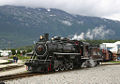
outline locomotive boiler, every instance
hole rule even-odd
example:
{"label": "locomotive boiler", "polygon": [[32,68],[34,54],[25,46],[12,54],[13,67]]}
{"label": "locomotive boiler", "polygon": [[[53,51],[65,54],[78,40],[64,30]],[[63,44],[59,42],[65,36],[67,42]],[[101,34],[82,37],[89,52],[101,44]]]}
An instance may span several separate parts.
{"label": "locomotive boiler", "polygon": [[29,71],[38,72],[43,72],[56,71],[60,71],[77,68],[84,67],[92,67],[98,65],[99,63],[102,59],[102,57],[98,48],[92,47],[91,47],[89,43],[84,42],[75,40],[71,40],[67,38],[59,37],[57,37],[57,36],[49,40],[49,35],[47,34],[43,35],[45,36],[40,36],[40,39],[35,45],[34,51],[32,57],[31,55],[31,59],[26,61],[25,65],[27,66],[27,70]]}

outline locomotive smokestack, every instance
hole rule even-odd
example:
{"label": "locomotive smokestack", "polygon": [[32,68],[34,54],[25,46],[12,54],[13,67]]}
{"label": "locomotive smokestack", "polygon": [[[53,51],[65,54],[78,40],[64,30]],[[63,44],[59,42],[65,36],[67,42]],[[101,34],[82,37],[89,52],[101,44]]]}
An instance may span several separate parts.
{"label": "locomotive smokestack", "polygon": [[49,34],[47,33],[44,34],[45,40],[46,41],[50,40],[49,39]]}

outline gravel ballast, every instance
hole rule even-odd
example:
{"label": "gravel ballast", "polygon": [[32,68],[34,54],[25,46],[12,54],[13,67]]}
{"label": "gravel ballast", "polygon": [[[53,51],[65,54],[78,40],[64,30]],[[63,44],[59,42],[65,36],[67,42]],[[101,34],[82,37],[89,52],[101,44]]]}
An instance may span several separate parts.
{"label": "gravel ballast", "polygon": [[76,70],[71,71],[59,72],[55,73],[47,74],[31,77],[20,79],[8,81],[4,84],[120,84],[120,65],[108,65],[106,66],[100,66],[92,68],[88,68]]}

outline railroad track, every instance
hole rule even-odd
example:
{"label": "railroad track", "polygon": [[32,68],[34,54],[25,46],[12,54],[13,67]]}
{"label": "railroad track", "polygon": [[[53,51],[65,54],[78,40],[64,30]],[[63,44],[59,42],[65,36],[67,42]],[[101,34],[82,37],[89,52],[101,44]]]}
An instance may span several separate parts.
{"label": "railroad track", "polygon": [[26,73],[28,72],[24,73],[14,74],[12,75],[0,76],[0,81],[3,81],[16,79],[22,78],[29,77],[37,75],[40,75],[40,73],[28,73],[30,72]]}
{"label": "railroad track", "polygon": [[9,66],[1,68],[0,67],[0,71],[4,71],[14,69],[15,69],[25,66],[23,65],[18,65],[20,66],[16,65],[14,66]]}
{"label": "railroad track", "polygon": [[13,80],[22,78],[35,76],[40,75],[44,75],[48,74],[46,75],[51,74],[60,73],[69,71],[73,71],[72,70],[68,70],[66,71],[52,72],[45,73],[41,72],[43,73],[38,73],[26,72],[17,74],[13,74],[4,76],[0,76],[0,82],[9,80]]}
{"label": "railroad track", "polygon": [[10,60],[9,62],[0,63],[0,65],[6,64],[10,64],[14,62]]}
{"label": "railroad track", "polygon": [[[52,72],[44,74],[45,73],[37,73],[27,72],[16,74],[8,75],[4,76],[0,76],[0,81],[4,81],[9,80],[18,79],[22,78],[35,76],[40,75],[53,74],[58,73],[71,71],[78,70],[80,69],[75,69],[73,70],[62,71],[56,72]],[[120,63],[115,63],[111,64],[103,64],[100,66],[113,65],[120,65]],[[85,69],[85,68],[79,68],[81,69]],[[86,70],[87,69],[89,68],[86,68]]]}

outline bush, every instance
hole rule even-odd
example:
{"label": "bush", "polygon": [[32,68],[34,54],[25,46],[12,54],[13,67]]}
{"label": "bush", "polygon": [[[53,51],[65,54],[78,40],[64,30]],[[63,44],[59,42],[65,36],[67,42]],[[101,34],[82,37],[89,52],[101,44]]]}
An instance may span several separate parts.
{"label": "bush", "polygon": [[[30,57],[26,56],[28,57],[22,56],[20,56],[19,54],[14,56],[18,57],[18,60],[24,60],[32,58]],[[13,55],[8,58],[13,59],[14,55]]]}
{"label": "bush", "polygon": [[16,54],[16,50],[15,49],[11,49],[12,55],[15,55]]}
{"label": "bush", "polygon": [[32,49],[27,49],[27,53],[32,52]]}

